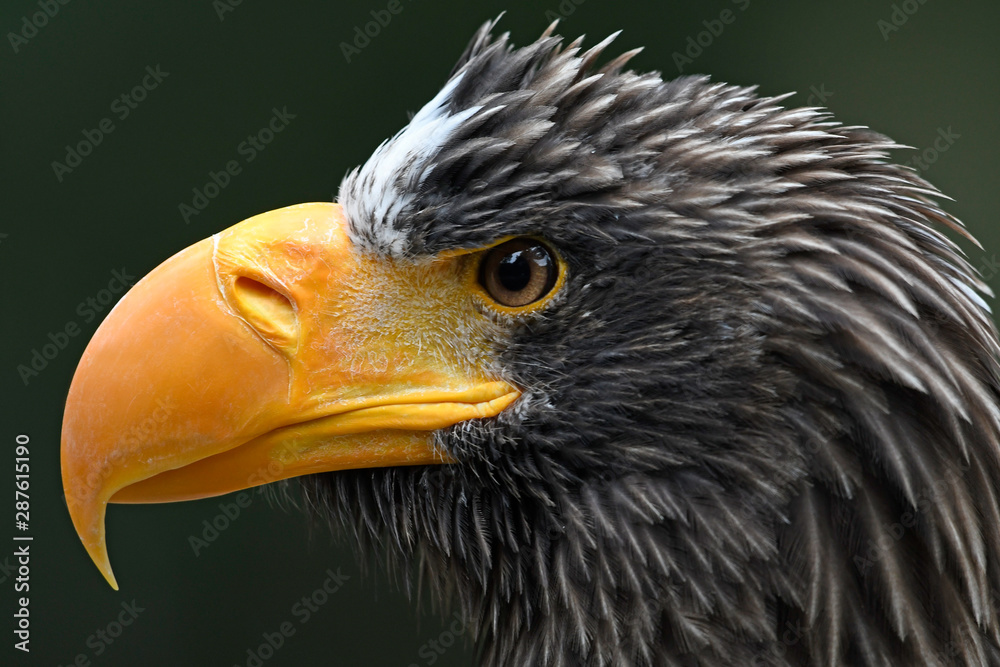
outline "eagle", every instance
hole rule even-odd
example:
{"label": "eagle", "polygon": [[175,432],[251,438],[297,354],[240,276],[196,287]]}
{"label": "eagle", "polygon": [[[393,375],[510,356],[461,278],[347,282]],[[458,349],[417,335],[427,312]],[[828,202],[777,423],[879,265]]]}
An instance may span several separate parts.
{"label": "eagle", "polygon": [[603,58],[614,34],[589,49],[547,31],[520,49],[489,20],[476,32],[440,92],[342,181],[336,202],[298,204],[252,217],[174,255],[136,284],[104,321],[83,354],[69,391],[62,430],[62,474],[68,510],[86,550],[114,588],[103,525],[107,504],[190,500],[300,477],[307,508],[400,575],[408,591],[426,590],[465,618],[483,666],[1000,666],[1000,345],[985,297],[992,295],[947,230],[972,238],[917,171],[889,161],[895,142],[865,127],[840,125],[823,109],[785,106],[785,99],[692,75],[670,80],[626,68],[639,49]]}

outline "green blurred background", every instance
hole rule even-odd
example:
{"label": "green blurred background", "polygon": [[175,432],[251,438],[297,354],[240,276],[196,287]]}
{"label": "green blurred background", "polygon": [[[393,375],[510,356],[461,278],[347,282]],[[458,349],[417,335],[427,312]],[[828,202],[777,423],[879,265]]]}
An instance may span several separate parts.
{"label": "green blurred background", "polygon": [[[920,158],[924,175],[956,200],[947,207],[965,221],[987,250],[964,246],[996,289],[1000,231],[996,224],[1000,4],[984,0],[789,2],[761,0],[649,3],[582,0],[465,3],[399,0],[400,13],[388,16],[384,0],[327,3],[206,0],[191,3],[6,0],[0,13],[0,61],[4,210],[0,218],[0,277],[3,281],[0,458],[1,487],[0,520],[1,665],[59,665],[131,665],[471,665],[474,652],[462,636],[452,641],[448,619],[419,611],[376,569],[366,576],[347,546],[336,544],[328,529],[311,531],[302,511],[275,506],[260,494],[197,556],[188,541],[221,513],[218,499],[163,506],[112,506],[108,517],[109,547],[122,591],[112,592],[88,559],[71,526],[62,495],[58,454],[63,402],[78,359],[101,318],[80,303],[103,298],[114,269],[139,278],[181,248],[254,214],[302,201],[330,201],[344,175],[436,92],[477,25],[506,9],[501,25],[519,45],[531,41],[557,15],[564,16],[559,31],[571,37],[586,32],[589,45],[621,27],[616,51],[645,45],[633,66],[677,75],[678,52],[691,59],[683,71],[709,73],[715,80],[758,85],[764,95],[798,91],[791,104],[829,106],[843,123],[869,125],[921,151],[898,153],[900,162]],[[13,649],[13,447],[19,432],[31,437],[31,654]],[[231,159],[243,169],[188,222],[179,210]],[[70,323],[81,330],[38,375],[23,379],[18,368]],[[72,171],[56,174],[52,166],[107,117],[115,127]],[[292,607],[323,584],[328,567],[351,578],[303,623]],[[238,145],[267,125],[275,108],[295,116],[249,163]],[[167,73],[125,117],[120,96],[142,82],[148,67]],[[296,632],[260,664],[248,657],[286,620]],[[343,49],[374,17],[392,19],[347,59]],[[113,632],[124,603],[143,609],[111,644],[96,631]]]}

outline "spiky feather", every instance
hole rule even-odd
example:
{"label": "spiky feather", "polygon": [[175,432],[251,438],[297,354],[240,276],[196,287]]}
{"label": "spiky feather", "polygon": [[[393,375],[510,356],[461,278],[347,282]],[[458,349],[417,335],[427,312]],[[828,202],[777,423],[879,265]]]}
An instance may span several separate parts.
{"label": "spiky feather", "polygon": [[596,66],[611,38],[584,52],[579,39],[564,47],[551,28],[532,45],[517,49],[490,22],[477,32],[440,95],[341,184],[341,198],[360,249],[405,260],[524,234],[544,236],[569,262],[567,286],[549,308],[527,320],[506,323],[509,336],[495,352],[504,370],[525,392],[519,406],[488,422],[458,425],[439,439],[458,465],[344,472],[307,479],[307,497],[345,527],[361,549],[382,554],[408,585],[419,579],[439,600],[454,601],[471,624],[485,665],[941,665],[1000,665],[1000,546],[997,335],[980,294],[989,291],[940,227],[964,228],[935,202],[940,194],[914,172],[888,161],[894,142],[865,128],[840,126],[821,110],[782,107],[785,97],[759,97],[754,90],[687,76],[670,81],[624,69],[635,50]]}

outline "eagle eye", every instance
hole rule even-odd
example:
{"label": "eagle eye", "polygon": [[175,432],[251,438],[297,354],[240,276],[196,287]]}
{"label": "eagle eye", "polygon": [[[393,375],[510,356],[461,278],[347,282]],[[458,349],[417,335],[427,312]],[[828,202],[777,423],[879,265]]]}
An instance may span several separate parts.
{"label": "eagle eye", "polygon": [[557,283],[559,265],[552,251],[540,241],[530,238],[517,238],[488,249],[483,255],[479,271],[479,281],[489,296],[501,305],[508,307],[523,307],[535,302],[547,295]]}

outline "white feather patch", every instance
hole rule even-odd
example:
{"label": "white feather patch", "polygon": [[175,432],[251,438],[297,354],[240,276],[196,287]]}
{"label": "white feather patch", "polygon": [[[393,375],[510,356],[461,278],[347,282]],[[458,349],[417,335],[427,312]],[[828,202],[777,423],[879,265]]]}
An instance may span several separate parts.
{"label": "white feather patch", "polygon": [[412,119],[409,124],[390,139],[384,141],[362,167],[351,172],[341,184],[339,199],[350,222],[352,240],[356,245],[365,246],[376,245],[375,249],[395,256],[404,253],[408,233],[404,215],[415,197],[414,191],[425,179],[433,167],[433,158],[461,124],[478,111],[482,106],[474,106],[454,114],[447,114],[447,108],[454,90],[464,76],[464,72],[452,78]]}

